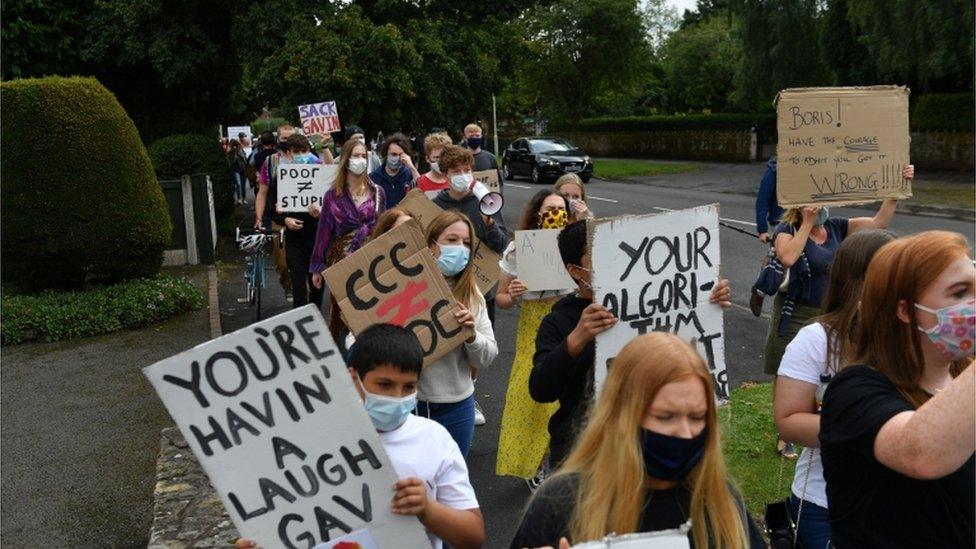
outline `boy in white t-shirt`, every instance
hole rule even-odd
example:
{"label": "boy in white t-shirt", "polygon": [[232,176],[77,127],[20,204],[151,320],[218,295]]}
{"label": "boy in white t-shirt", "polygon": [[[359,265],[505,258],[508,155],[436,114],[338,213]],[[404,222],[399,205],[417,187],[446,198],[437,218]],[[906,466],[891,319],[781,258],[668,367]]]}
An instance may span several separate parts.
{"label": "boy in white t-shirt", "polygon": [[[349,371],[398,477],[392,501],[393,513],[417,516],[426,529],[433,549],[441,549],[444,541],[454,548],[480,548],[486,540],[484,521],[469,478],[465,461],[457,445],[446,429],[437,422],[413,414],[417,399],[417,388],[423,361],[423,351],[414,333],[406,328],[385,324],[376,324],[361,332],[349,352]],[[236,544],[237,549],[250,549],[256,547],[253,541],[241,538]]]}

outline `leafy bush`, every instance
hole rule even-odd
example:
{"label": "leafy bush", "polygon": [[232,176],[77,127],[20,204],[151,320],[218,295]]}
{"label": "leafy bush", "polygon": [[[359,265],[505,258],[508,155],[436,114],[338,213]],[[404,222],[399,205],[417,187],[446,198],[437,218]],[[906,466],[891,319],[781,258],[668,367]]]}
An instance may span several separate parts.
{"label": "leafy bush", "polygon": [[927,94],[919,97],[912,111],[910,124],[913,131],[946,131],[973,132],[976,125],[976,117],[974,117],[974,93],[959,93],[957,94]]}
{"label": "leafy bush", "polygon": [[215,216],[220,220],[232,218],[234,209],[234,184],[230,169],[217,139],[208,136],[195,134],[181,134],[166,137],[152,143],[147,149],[158,179],[178,179],[184,174],[205,173],[210,175],[214,197]]}
{"label": "leafy bush", "polygon": [[89,283],[110,283],[158,273],[164,250],[170,240],[172,228],[164,198],[134,124],[111,93],[93,78],[50,77],[0,82],[3,104],[0,116],[2,127],[0,178],[2,277],[8,288],[29,292],[51,288],[74,289]]}
{"label": "leafy bush", "polygon": [[135,280],[79,292],[63,292],[47,291],[39,295],[3,296],[2,301],[2,322],[0,326],[0,339],[4,346],[34,339],[52,341],[89,336],[145,326],[171,317],[182,312],[201,308],[206,303],[202,292],[188,279],[158,274],[155,278]]}
{"label": "leafy bush", "polygon": [[274,117],[269,120],[261,119],[254,120],[251,124],[252,134],[256,136],[265,131],[270,131],[275,132],[279,126],[290,124],[292,123],[284,118]]}
{"label": "leafy bush", "polygon": [[637,116],[582,119],[576,127],[555,128],[559,130],[605,132],[636,131],[669,131],[692,130],[702,131],[713,130],[736,130],[747,131],[758,122],[762,132],[775,131],[775,113],[719,113],[712,114]]}

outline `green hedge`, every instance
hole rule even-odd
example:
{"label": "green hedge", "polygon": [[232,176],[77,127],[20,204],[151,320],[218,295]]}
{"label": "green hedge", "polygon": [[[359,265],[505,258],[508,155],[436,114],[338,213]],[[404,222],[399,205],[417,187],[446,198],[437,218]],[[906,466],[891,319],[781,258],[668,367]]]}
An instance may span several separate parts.
{"label": "green hedge", "polygon": [[52,341],[89,336],[117,331],[122,329],[142,327],[171,317],[182,312],[199,309],[206,303],[203,293],[188,279],[158,274],[155,278],[135,280],[79,292],[63,292],[47,291],[39,295],[3,296],[2,301],[2,322],[0,326],[0,338],[4,346],[34,339]]}
{"label": "green hedge", "polygon": [[591,118],[581,120],[578,125],[554,128],[563,131],[590,131],[597,132],[632,131],[725,130],[736,130],[747,131],[758,121],[762,131],[775,131],[775,113],[718,113],[711,114],[676,115],[672,116],[642,116]]}
{"label": "green hedge", "polygon": [[929,94],[920,96],[916,102],[911,114],[911,129],[917,131],[944,131],[973,132],[976,125],[976,117],[974,117],[974,93],[959,93],[957,94]]}
{"label": "green hedge", "polygon": [[0,82],[3,105],[0,114],[2,128],[0,172],[0,237],[2,276],[6,289],[32,293],[49,288],[78,289],[89,283],[109,283],[157,274],[162,263],[163,251],[170,240],[172,228],[164,198],[134,124],[114,96],[94,78],[49,77]]}
{"label": "green hedge", "polygon": [[210,175],[214,198],[215,213],[218,220],[232,219],[234,208],[234,184],[229,166],[224,156],[218,140],[209,136],[194,134],[180,134],[166,137],[152,143],[148,150],[156,174],[159,179],[179,179],[183,174],[206,173]]}

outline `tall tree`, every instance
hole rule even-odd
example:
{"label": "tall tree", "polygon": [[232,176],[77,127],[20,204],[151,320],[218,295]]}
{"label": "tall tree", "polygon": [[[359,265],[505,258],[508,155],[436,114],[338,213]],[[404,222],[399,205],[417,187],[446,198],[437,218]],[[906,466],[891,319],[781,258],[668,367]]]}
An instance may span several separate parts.
{"label": "tall tree", "polygon": [[869,85],[878,83],[874,61],[865,45],[860,39],[860,34],[848,18],[850,0],[827,0],[822,15],[819,45],[824,64],[830,72],[831,84],[836,86]]}
{"label": "tall tree", "polygon": [[718,112],[730,110],[732,97],[732,83],[737,63],[741,54],[732,30],[725,17],[714,17],[708,20],[679,29],[669,37],[663,49],[663,64],[667,86],[668,108],[673,111],[686,112],[707,110]]}

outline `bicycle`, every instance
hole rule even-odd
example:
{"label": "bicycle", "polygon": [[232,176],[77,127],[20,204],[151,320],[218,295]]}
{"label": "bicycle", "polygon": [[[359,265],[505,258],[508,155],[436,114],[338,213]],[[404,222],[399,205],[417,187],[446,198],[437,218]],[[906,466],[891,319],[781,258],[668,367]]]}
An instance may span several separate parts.
{"label": "bicycle", "polygon": [[[256,306],[256,321],[261,320],[261,293],[267,282],[266,271],[266,260],[269,251],[269,247],[277,231],[266,229],[241,230],[238,226],[234,237],[239,249],[245,254],[245,265],[244,269],[245,287],[244,297],[238,298],[238,302]],[[279,246],[284,247],[284,229],[278,231],[279,237]]]}

